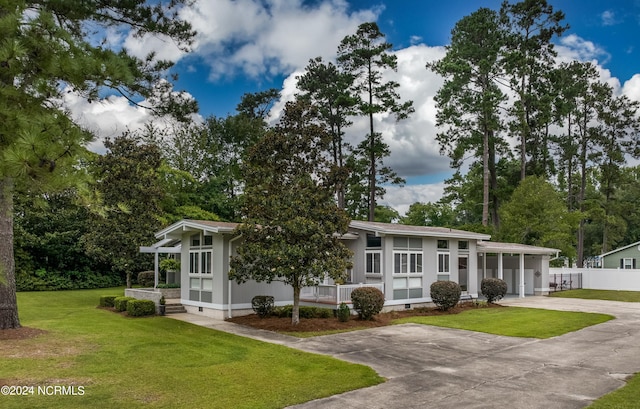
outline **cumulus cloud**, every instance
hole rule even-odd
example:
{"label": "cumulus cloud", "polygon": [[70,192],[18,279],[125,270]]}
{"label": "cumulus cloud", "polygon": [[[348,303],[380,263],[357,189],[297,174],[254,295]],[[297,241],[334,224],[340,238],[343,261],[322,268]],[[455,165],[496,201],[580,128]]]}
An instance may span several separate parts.
{"label": "cumulus cloud", "polygon": [[640,102],[640,74],[635,74],[632,78],[626,81],[622,89],[622,94],[627,96],[630,100]]}
{"label": "cumulus cloud", "polygon": [[192,7],[184,9],[181,16],[189,21],[198,33],[194,49],[195,53],[211,67],[210,78],[215,79],[233,75],[239,71],[254,78],[265,75],[270,76],[289,72],[305,65],[309,58],[317,56],[329,56],[335,53],[336,48],[343,37],[354,32],[358,25],[366,21],[375,21],[380,12],[380,7],[350,12],[348,3],[343,0],[326,0],[313,5],[303,4],[302,0],[235,0],[198,0]]}
{"label": "cumulus cloud", "polygon": [[440,200],[443,195],[445,185],[443,181],[438,183],[430,184],[411,185],[403,187],[391,186],[386,186],[386,194],[383,200],[378,204],[387,205],[397,210],[401,215],[405,215],[411,204],[418,202],[425,203],[430,202],[434,203]]}

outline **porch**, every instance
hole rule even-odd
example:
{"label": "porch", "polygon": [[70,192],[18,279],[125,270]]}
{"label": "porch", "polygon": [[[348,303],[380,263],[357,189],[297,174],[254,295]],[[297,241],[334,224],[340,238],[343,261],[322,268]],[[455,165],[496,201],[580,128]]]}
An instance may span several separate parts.
{"label": "porch", "polygon": [[351,294],[354,289],[364,287],[373,287],[378,289],[384,293],[384,283],[378,283],[370,284],[358,283],[360,284],[328,285],[322,284],[312,287],[305,287],[301,289],[300,297],[300,301],[337,306],[342,303],[351,304]]}

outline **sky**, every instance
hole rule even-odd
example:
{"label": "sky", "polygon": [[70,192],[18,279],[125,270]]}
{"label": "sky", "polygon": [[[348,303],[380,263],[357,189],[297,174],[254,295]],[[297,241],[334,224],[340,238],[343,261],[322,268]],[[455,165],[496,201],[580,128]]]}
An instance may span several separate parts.
{"label": "sky", "polygon": [[[398,60],[398,71],[384,76],[399,83],[402,100],[412,100],[416,112],[408,119],[397,123],[391,118],[378,118],[376,125],[392,153],[384,162],[408,181],[404,187],[389,186],[381,204],[389,205],[404,214],[413,202],[435,202],[441,198],[445,180],[453,174],[448,158],[440,155],[435,137],[438,130],[435,125],[436,110],[433,98],[444,81],[437,75],[425,69],[426,63],[442,58],[456,22],[482,7],[499,10],[501,0],[458,0],[436,1],[412,0],[195,0],[194,5],[181,11],[181,16],[190,22],[198,33],[191,53],[180,52],[170,40],[156,37],[135,38],[124,32],[109,32],[108,42],[114,47],[125,47],[130,53],[142,57],[151,50],[155,50],[159,56],[176,62],[172,71],[180,76],[173,89],[186,92],[196,99],[200,107],[199,118],[233,115],[242,95],[274,88],[281,90],[282,98],[272,109],[270,120],[275,122],[284,105],[295,93],[296,76],[301,75],[310,59],[320,56],[327,61],[334,60],[339,43],[345,36],[354,34],[360,23],[376,21]],[[553,39],[560,60],[590,61],[597,65],[602,80],[612,85],[617,96],[623,94],[636,101],[640,101],[640,0],[548,0],[555,10],[562,10],[569,28],[562,37]],[[104,153],[103,138],[117,136],[126,129],[135,130],[151,120],[149,112],[131,105],[123,98],[113,95],[101,102],[89,104],[74,93],[68,93],[65,102],[77,120],[99,136],[89,149]],[[365,123],[356,121],[346,136],[357,143],[366,133]]]}

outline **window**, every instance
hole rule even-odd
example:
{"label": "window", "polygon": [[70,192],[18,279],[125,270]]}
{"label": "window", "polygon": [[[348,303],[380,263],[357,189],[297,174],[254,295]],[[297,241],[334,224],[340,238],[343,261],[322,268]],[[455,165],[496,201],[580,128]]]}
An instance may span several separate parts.
{"label": "window", "polygon": [[366,247],[369,248],[380,248],[381,246],[381,237],[373,236],[375,235],[368,234],[367,237],[367,243]]}
{"label": "window", "polygon": [[437,243],[437,248],[440,249],[449,249],[449,241],[447,240],[438,240]]}
{"label": "window", "polygon": [[469,248],[469,242],[467,241],[458,241],[458,249],[461,250],[468,250]]}
{"label": "window", "polygon": [[395,251],[394,254],[394,274],[421,274],[423,271],[422,264],[423,256],[422,252],[399,252]]}
{"label": "window", "polygon": [[393,300],[416,298],[422,298],[422,277],[404,277],[400,278],[393,278]]}
{"label": "window", "polygon": [[365,257],[366,267],[365,274],[381,274],[381,251],[365,251]]}
{"label": "window", "polygon": [[211,248],[213,244],[213,236],[209,235],[195,234],[191,236],[190,241],[191,245],[189,251],[189,275],[211,275],[212,273],[213,257],[212,259],[213,253]]}
{"label": "window", "polygon": [[636,267],[636,263],[634,258],[623,258],[625,259],[621,259],[621,268],[624,269],[635,269]]}
{"label": "window", "polygon": [[438,257],[437,276],[437,281],[445,281],[449,280],[450,274],[450,254],[443,252],[438,252],[437,257]]}

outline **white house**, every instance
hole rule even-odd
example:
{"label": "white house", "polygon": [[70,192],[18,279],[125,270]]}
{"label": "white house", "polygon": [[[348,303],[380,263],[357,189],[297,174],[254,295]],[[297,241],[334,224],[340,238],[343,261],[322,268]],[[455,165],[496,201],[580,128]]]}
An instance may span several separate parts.
{"label": "white house", "polygon": [[[476,298],[480,291],[480,283],[483,277],[503,278],[508,283],[508,292],[521,296],[548,293],[550,255],[556,255],[560,250],[515,244],[491,242],[489,235],[453,229],[358,221],[352,221],[348,233],[341,237],[347,247],[353,251],[353,268],[349,271],[347,283],[339,284],[327,279],[315,286],[303,289],[300,300],[303,305],[321,305],[334,307],[343,302],[350,302],[350,292],[359,286],[375,286],[385,293],[385,308],[410,308],[430,303],[430,284],[438,280],[451,280],[459,283],[465,295]],[[192,220],[182,220],[158,232],[156,236],[160,241],[153,246],[144,248],[146,252],[164,253],[178,252],[182,261],[178,279],[181,285],[180,301],[189,312],[204,314],[222,319],[251,312],[251,299],[257,295],[272,295],[278,305],[292,304],[293,290],[279,282],[265,283],[249,282],[239,285],[228,279],[229,261],[242,239],[234,233],[236,223]],[[180,247],[166,247],[169,242]]]}

